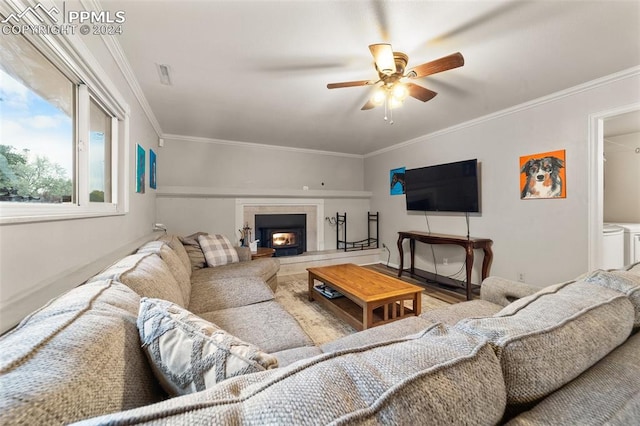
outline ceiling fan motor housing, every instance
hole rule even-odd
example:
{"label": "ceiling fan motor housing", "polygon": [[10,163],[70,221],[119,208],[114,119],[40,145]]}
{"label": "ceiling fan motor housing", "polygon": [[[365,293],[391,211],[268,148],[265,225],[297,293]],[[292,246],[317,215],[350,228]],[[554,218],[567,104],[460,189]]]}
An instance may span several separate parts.
{"label": "ceiling fan motor housing", "polygon": [[405,69],[408,62],[408,56],[401,52],[393,52],[393,56],[396,70],[382,70],[379,68],[377,63],[375,63],[376,70],[378,73],[381,80],[386,82],[390,76],[398,76],[393,80],[396,80],[400,77],[402,77]]}
{"label": "ceiling fan motor housing", "polygon": [[404,71],[408,62],[408,56],[405,54],[401,52],[393,52],[395,64],[396,64],[396,73],[401,75],[401,77],[404,73]]}

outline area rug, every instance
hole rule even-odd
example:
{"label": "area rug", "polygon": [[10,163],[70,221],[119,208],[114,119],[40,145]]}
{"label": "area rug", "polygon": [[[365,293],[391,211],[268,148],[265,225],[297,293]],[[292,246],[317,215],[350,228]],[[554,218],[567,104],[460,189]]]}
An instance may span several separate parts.
{"label": "area rug", "polygon": [[[278,302],[297,320],[316,345],[321,345],[325,343],[355,332],[354,328],[332,314],[319,304],[308,300],[308,278],[306,273],[278,277],[278,285],[275,297]],[[448,306],[448,303],[429,296],[423,292],[421,299],[421,306],[422,312],[432,309]]]}

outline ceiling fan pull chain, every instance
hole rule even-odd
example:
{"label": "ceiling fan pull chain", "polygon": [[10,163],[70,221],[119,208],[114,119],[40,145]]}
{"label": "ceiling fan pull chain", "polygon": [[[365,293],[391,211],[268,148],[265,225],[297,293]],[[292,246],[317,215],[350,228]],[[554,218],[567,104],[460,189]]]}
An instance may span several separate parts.
{"label": "ceiling fan pull chain", "polygon": [[389,124],[393,124],[394,123],[393,118],[393,112],[390,103],[390,96],[388,93],[385,99],[384,103],[385,111],[384,120],[389,122]]}
{"label": "ceiling fan pull chain", "polygon": [[388,100],[388,96],[385,96],[384,105],[384,120],[387,121],[388,119]]}

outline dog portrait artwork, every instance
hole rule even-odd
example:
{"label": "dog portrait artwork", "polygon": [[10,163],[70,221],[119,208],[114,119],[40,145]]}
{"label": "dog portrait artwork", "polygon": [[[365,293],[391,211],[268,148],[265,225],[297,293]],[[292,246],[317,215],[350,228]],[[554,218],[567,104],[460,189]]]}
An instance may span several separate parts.
{"label": "dog portrait artwork", "polygon": [[565,183],[565,151],[558,151],[527,156],[520,158],[521,188],[521,199],[560,198],[565,198],[566,194],[564,185]]}
{"label": "dog portrait artwork", "polygon": [[392,169],[390,172],[390,195],[396,195],[405,194],[405,169],[403,166],[402,168]]}

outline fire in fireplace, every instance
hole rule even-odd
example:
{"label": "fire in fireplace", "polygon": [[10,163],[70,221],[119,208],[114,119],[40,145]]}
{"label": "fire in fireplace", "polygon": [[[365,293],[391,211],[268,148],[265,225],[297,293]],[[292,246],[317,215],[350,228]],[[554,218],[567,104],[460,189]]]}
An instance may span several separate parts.
{"label": "fire in fireplace", "polygon": [[306,251],[306,214],[261,214],[255,216],[256,239],[260,239],[260,246],[274,248],[275,250],[275,256],[288,256],[301,254]]}
{"label": "fire in fireplace", "polygon": [[297,235],[296,232],[276,232],[272,234],[271,239],[272,246],[277,247],[285,247],[296,246]]}

